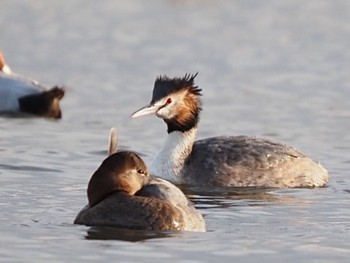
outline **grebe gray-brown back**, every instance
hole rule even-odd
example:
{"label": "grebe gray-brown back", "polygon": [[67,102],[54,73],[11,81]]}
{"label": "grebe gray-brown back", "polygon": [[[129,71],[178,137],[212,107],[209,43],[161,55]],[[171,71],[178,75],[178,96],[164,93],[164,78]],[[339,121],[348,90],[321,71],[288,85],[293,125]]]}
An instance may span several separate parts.
{"label": "grebe gray-brown back", "polygon": [[109,151],[109,157],[106,158],[90,179],[87,192],[88,196],[88,205],[79,212],[75,219],[74,223],[92,226],[110,226],[122,228],[152,230],[173,230],[196,231],[205,231],[205,223],[202,216],[188,200],[179,188],[163,179],[150,176],[146,166],[142,159],[135,153],[128,151],[124,151],[116,152],[116,139],[114,138],[115,130],[111,130],[111,135]]}
{"label": "grebe gray-brown back", "polygon": [[134,112],[131,117],[137,117],[150,114],[154,114],[166,122],[168,135],[163,146],[153,160],[150,170],[152,174],[162,177],[175,183],[185,183],[205,186],[283,188],[288,187],[318,187],[325,186],[328,181],[328,173],[325,168],[294,148],[271,140],[246,136],[224,136],[208,138],[196,141],[195,140],[201,107],[201,90],[194,83],[195,75],[186,75],[182,78],[171,78],[164,76],[157,78],[154,85],[153,94],[150,104]]}
{"label": "grebe gray-brown back", "polygon": [[55,86],[50,89],[48,89],[36,81],[20,75],[13,73],[9,66],[6,63],[2,52],[0,52],[0,113],[26,113],[44,117],[60,119],[62,115],[59,102],[64,95],[65,91],[62,87]]}

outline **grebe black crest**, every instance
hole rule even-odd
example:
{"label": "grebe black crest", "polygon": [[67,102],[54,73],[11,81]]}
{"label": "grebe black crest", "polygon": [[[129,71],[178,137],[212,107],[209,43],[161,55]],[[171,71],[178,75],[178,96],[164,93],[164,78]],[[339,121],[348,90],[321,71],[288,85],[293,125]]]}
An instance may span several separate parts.
{"label": "grebe black crest", "polygon": [[132,114],[132,117],[154,114],[165,121],[167,125],[168,135],[162,148],[155,157],[150,168],[151,173],[177,183],[187,183],[197,185],[235,187],[266,187],[270,188],[297,187],[318,187],[326,185],[328,181],[328,173],[320,164],[316,163],[299,151],[294,148],[278,142],[249,136],[223,136],[204,139],[195,142],[196,133],[202,104],[200,99],[202,91],[194,83],[194,79],[197,75],[186,74],[183,78],[162,76],[155,81],[151,103]]}
{"label": "grebe black crest", "polygon": [[162,98],[163,98],[173,93],[180,92],[186,90],[194,95],[199,96],[201,96],[201,89],[196,86],[195,87],[194,81],[195,77],[199,74],[198,73],[191,75],[192,74],[187,74],[182,78],[174,77],[176,78],[170,78],[166,75],[160,76],[155,81],[151,103],[154,103]]}

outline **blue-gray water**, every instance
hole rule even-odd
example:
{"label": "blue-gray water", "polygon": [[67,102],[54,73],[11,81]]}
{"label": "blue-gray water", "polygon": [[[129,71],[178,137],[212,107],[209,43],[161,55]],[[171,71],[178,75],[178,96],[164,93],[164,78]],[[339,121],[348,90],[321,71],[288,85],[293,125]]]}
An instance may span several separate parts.
{"label": "blue-gray water", "polygon": [[[348,262],[350,255],[350,102],[350,2],[346,0],[330,1],[287,1],[271,0],[225,1],[175,0],[87,1],[5,0],[0,2],[0,46],[13,70],[35,78],[48,85],[63,84],[67,86],[66,97],[62,100],[63,119],[59,122],[42,119],[14,119],[0,118],[0,262],[73,262],[100,261],[143,262]],[[329,187],[321,189],[292,189],[252,195],[237,195],[226,193],[202,193],[192,196],[197,208],[205,215],[208,233],[139,233],[88,228],[71,224],[75,215],[86,203],[86,186],[91,175],[105,157],[109,128],[115,126],[120,130],[120,147],[141,152],[148,163],[165,138],[165,125],[155,117],[129,119],[132,112],[149,102],[154,81],[158,75],[180,76],[199,71],[196,82],[203,90],[204,109],[201,116],[199,137],[227,134],[246,134],[266,137],[293,145],[320,162],[330,171]],[[124,240],[144,240],[141,242],[130,242]]]}

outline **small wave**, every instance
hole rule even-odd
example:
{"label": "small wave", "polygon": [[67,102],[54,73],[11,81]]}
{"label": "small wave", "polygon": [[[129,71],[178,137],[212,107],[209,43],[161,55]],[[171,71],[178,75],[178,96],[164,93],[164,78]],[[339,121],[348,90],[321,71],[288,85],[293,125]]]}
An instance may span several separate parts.
{"label": "small wave", "polygon": [[44,172],[63,172],[63,171],[56,169],[47,168],[41,167],[31,166],[21,165],[17,165],[19,166],[14,165],[0,164],[0,169],[12,170],[23,171],[27,171]]}

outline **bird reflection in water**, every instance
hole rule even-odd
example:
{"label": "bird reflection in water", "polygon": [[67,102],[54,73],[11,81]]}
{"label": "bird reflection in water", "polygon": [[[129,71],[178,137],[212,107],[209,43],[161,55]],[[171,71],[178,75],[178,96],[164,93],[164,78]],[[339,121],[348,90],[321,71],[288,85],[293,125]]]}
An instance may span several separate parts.
{"label": "bird reflection in water", "polygon": [[87,229],[87,235],[84,237],[89,240],[117,240],[133,242],[141,242],[150,239],[154,239],[174,237],[183,237],[187,232],[175,231],[165,231],[143,230],[126,229],[111,227],[99,227],[95,226]]}
{"label": "bird reflection in water", "polygon": [[267,206],[277,204],[281,204],[304,205],[312,202],[310,200],[298,198],[298,192],[306,191],[303,189],[281,189],[271,188],[249,187],[240,188],[224,187],[213,187],[206,189],[207,188],[185,185],[178,185],[180,189],[184,192],[189,199],[198,209],[202,210],[217,208],[225,208],[243,206]]}

